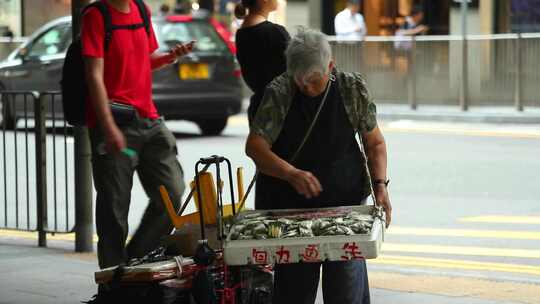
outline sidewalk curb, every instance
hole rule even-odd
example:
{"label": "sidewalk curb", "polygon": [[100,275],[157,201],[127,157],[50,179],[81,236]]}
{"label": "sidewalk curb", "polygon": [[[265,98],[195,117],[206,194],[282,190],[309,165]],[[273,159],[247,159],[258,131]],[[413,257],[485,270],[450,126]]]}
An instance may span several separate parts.
{"label": "sidewalk curb", "polygon": [[437,106],[431,105],[419,106],[417,110],[412,110],[408,105],[392,104],[379,104],[377,114],[379,119],[386,120],[415,120],[430,121],[453,122],[485,123],[502,124],[540,124],[540,109],[536,108],[529,108],[522,112],[517,111],[511,107],[473,107],[466,111],[462,111],[456,106],[447,106],[443,105]]}
{"label": "sidewalk curb", "polygon": [[[403,104],[376,102],[378,119],[383,120],[408,120],[429,121],[452,122],[479,123],[506,124],[540,124],[540,108],[536,107],[528,107],[522,112],[517,111],[514,107],[508,106],[481,106],[471,107],[466,111],[461,111],[458,105],[418,105],[417,110],[412,110],[408,104]],[[241,113],[245,113],[249,103],[249,98],[244,98]]]}
{"label": "sidewalk curb", "polygon": [[483,123],[504,124],[540,124],[540,116],[526,116],[490,115],[485,115],[474,113],[466,113],[462,115],[446,113],[412,113],[412,111],[408,113],[404,112],[395,112],[391,113],[387,112],[380,112],[377,114],[379,119],[384,120],[412,120],[429,121],[452,122]]}

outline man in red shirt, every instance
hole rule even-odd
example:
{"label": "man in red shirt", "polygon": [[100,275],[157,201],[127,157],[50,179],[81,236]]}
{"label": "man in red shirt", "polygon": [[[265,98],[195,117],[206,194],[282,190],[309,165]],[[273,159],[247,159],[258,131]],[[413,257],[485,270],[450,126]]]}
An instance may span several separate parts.
{"label": "man in red shirt", "polygon": [[[103,17],[97,8],[91,8],[83,15],[81,38],[89,96],[87,120],[90,131],[94,182],[97,193],[96,210],[96,222],[98,237],[98,257],[100,269],[117,265],[135,257],[141,257],[159,245],[160,237],[168,233],[172,227],[161,203],[158,189],[159,185],[165,185],[175,202],[179,202],[184,189],[183,172],[177,158],[176,139],[167,128],[158,114],[152,99],[151,71],[172,63],[179,57],[191,51],[192,44],[177,45],[168,53],[157,52],[158,45],[151,24],[148,33],[143,25],[143,19],[134,0],[102,0],[107,6],[114,26],[139,24],[139,26],[114,30],[109,44],[105,48],[105,33]],[[150,201],[139,227],[129,243],[125,246],[128,233],[128,215],[133,176],[136,170]]]}

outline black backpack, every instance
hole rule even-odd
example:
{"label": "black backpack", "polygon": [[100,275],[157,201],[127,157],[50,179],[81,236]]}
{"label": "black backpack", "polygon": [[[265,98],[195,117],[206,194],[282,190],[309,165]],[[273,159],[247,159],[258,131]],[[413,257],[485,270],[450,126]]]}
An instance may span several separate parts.
{"label": "black backpack", "polygon": [[[82,126],[86,124],[86,99],[88,95],[84,69],[84,64],[80,36],[78,36],[71,44],[68,48],[64,62],[60,84],[61,89],[63,110],[65,119],[70,125],[77,126]],[[82,11],[81,16],[91,7],[96,7],[100,12],[104,21],[105,35],[104,48],[107,49],[112,39],[113,31],[120,29],[135,30],[144,27],[148,35],[150,35],[150,20],[143,0],[134,0],[137,6],[143,21],[143,24],[117,25],[112,24],[111,15],[107,6],[103,1],[96,1],[86,6]]]}

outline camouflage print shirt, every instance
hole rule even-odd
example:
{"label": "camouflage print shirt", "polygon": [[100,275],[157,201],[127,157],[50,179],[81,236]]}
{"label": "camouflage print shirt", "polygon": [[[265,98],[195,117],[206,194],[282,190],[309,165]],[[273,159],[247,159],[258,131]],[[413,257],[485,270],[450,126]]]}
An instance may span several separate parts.
{"label": "camouflage print shirt", "polygon": [[[297,88],[292,75],[285,73],[276,78],[266,87],[264,95],[250,128],[251,132],[263,137],[269,144],[273,144],[277,139],[281,131],[291,104],[296,93]],[[366,86],[366,82],[363,76],[358,73],[347,73],[336,70],[335,73],[339,92],[342,98],[346,112],[353,127],[357,133],[362,134],[372,130],[377,126],[376,115],[376,107]]]}

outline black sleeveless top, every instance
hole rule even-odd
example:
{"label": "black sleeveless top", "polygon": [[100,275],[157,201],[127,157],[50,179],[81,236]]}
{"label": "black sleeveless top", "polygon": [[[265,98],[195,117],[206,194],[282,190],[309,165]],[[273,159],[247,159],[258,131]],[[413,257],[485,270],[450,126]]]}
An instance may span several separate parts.
{"label": "black sleeveless top", "polygon": [[241,67],[243,78],[248,86],[254,93],[250,101],[250,107],[248,110],[249,119],[253,118],[264,93],[265,86],[279,75],[286,71],[286,67],[285,50],[290,39],[289,34],[283,26],[268,21],[264,21],[256,25],[239,29],[236,34],[237,56],[238,61]]}
{"label": "black sleeveless top", "polygon": [[[308,199],[298,193],[288,182],[264,174],[260,174],[257,181],[255,204],[256,209],[282,209],[331,207],[349,205],[358,205],[369,195],[362,190],[366,178],[365,167],[359,146],[355,138],[355,132],[348,117],[336,83],[332,83],[327,99],[312,132],[302,150],[293,164],[298,169],[309,171],[317,177],[322,186],[323,190],[317,198]],[[316,97],[308,97],[297,91],[285,120],[282,130],[276,141],[272,146],[272,151],[285,160],[289,160],[298,148],[312,121],[322,100],[324,93]]]}

